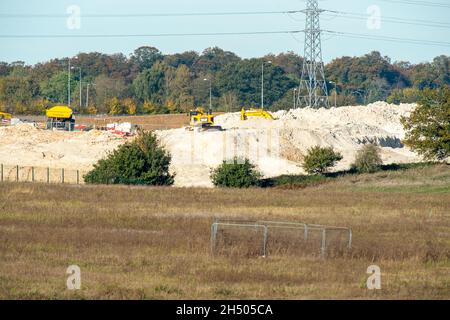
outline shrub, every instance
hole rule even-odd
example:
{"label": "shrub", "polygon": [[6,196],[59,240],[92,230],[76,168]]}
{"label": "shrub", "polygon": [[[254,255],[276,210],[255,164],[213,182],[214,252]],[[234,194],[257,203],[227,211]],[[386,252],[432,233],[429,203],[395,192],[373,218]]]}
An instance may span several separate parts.
{"label": "shrub", "polygon": [[92,115],[96,115],[98,112],[97,108],[94,106],[89,106],[86,111],[88,115],[89,114]]}
{"label": "shrub", "polygon": [[367,144],[362,147],[356,154],[355,161],[352,165],[352,169],[353,169],[361,173],[372,173],[380,169],[382,165],[382,160],[380,156],[380,151],[381,151],[379,147],[373,144]]}
{"label": "shrub", "polygon": [[123,100],[122,103],[124,110],[128,115],[136,115],[137,111],[137,107],[133,99],[129,98],[127,98]]}
{"label": "shrub", "polygon": [[137,138],[132,142],[127,143],[121,146],[108,155],[105,159],[100,160],[94,167],[84,178],[87,184],[128,184],[161,186],[166,185],[172,185],[174,181],[174,176],[169,173],[169,168],[171,160],[170,154],[163,148],[159,146],[159,142],[156,136],[150,132],[140,132]]}
{"label": "shrub", "polygon": [[116,96],[108,101],[107,102],[107,107],[109,111],[108,113],[111,115],[121,115],[126,113],[125,107],[124,106]]}
{"label": "shrub", "polygon": [[418,101],[420,96],[420,90],[415,88],[407,88],[403,89],[394,89],[391,93],[387,98],[387,102],[392,104],[409,103],[414,103]]}
{"label": "shrub", "polygon": [[306,172],[310,174],[322,174],[327,172],[329,168],[335,166],[338,161],[342,160],[343,156],[339,153],[334,151],[332,147],[327,147],[323,148],[319,146],[316,146],[308,149],[307,154],[304,158],[303,163],[303,167]]}
{"label": "shrub", "polygon": [[406,136],[404,143],[412,149],[422,155],[428,160],[444,160],[450,156],[450,86],[435,90],[426,89],[423,92],[417,108],[412,112],[410,116],[401,120],[406,132]]}
{"label": "shrub", "polygon": [[242,188],[248,188],[254,186],[259,186],[261,182],[262,175],[258,172],[253,164],[247,159],[243,160],[239,160],[238,158],[234,158],[230,164],[230,161],[225,161],[218,167],[211,172],[211,179],[214,185],[219,187]]}

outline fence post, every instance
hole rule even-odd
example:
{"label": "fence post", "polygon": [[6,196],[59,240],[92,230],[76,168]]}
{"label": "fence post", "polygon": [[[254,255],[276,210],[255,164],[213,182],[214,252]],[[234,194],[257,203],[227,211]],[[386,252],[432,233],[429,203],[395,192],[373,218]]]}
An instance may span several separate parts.
{"label": "fence post", "polygon": [[268,231],[268,227],[266,226],[264,226],[264,234],[263,251],[263,257],[266,257],[266,249],[267,243]]}
{"label": "fence post", "polygon": [[213,223],[211,227],[211,253],[214,254],[215,252],[215,248],[217,233],[217,229],[218,225],[217,223]]}
{"label": "fence post", "polygon": [[79,183],[79,170],[77,170],[76,173],[76,182],[78,186]]}
{"label": "fence post", "polygon": [[35,174],[34,167],[31,167],[31,174],[32,176],[31,179],[33,183],[35,180]]}
{"label": "fence post", "polygon": [[322,237],[321,250],[321,254],[322,258],[325,258],[326,248],[326,230],[325,227],[322,231]]}
{"label": "fence post", "polygon": [[50,169],[51,168],[47,167],[47,183],[50,183]]}
{"label": "fence post", "polygon": [[352,230],[350,227],[349,232],[349,239],[348,248],[351,249],[352,247]]}
{"label": "fence post", "polygon": [[306,223],[304,226],[304,239],[305,241],[308,240],[308,226]]}
{"label": "fence post", "polygon": [[1,171],[0,169],[1,173],[1,181],[2,183],[4,179],[3,172],[3,164],[1,164]]}
{"label": "fence post", "polygon": [[61,171],[61,183],[64,184],[64,168],[62,168]]}
{"label": "fence post", "polygon": [[19,182],[19,165],[16,165],[16,182]]}

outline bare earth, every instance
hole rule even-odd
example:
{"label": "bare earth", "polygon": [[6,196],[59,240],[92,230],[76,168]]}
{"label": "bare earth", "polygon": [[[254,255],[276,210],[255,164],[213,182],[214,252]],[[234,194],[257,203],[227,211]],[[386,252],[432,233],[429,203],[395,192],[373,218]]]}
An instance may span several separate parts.
{"label": "bare earth", "polygon": [[[189,131],[184,128],[156,131],[162,142],[170,152],[173,158],[171,170],[176,173],[175,186],[186,187],[192,186],[211,187],[208,171],[223,161],[235,157],[246,157],[256,164],[266,178],[283,174],[298,174],[303,173],[300,163],[306,150],[314,145],[331,146],[343,154],[344,158],[337,166],[335,170],[347,169],[353,160],[356,152],[364,143],[371,142],[376,143],[382,147],[382,158],[385,163],[406,163],[422,160],[401,143],[404,133],[400,120],[401,116],[407,116],[415,106],[410,104],[394,105],[379,102],[366,106],[356,106],[315,110],[307,108],[274,113],[277,120],[252,119],[242,122],[239,113],[225,114],[216,117],[216,123],[226,130],[218,132],[203,132]],[[7,166],[13,165],[59,168],[87,171],[101,158],[128,139],[110,133],[98,131],[68,133],[47,131],[37,129],[30,125],[25,124],[12,127],[0,127],[0,162]],[[180,123],[180,116],[172,121],[170,115],[156,119],[162,123],[167,120],[168,128],[174,127],[175,122]]]}

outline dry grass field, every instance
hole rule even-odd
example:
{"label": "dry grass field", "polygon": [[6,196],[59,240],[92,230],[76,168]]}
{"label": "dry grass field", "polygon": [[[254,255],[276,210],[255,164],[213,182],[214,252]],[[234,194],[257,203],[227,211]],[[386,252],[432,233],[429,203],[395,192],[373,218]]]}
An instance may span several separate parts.
{"label": "dry grass field", "polygon": [[[402,171],[342,177],[325,184],[299,189],[284,189],[280,188],[239,190],[155,188],[116,186],[82,186],[6,183],[0,184],[0,299],[280,299],[450,299],[450,171],[448,166],[440,165]],[[283,220],[352,227],[354,240],[352,251],[343,255],[323,259],[313,254],[298,255],[276,254],[264,258],[244,255],[210,255],[210,227],[214,217]],[[81,267],[82,290],[70,291],[66,289],[66,268],[73,263]],[[373,263],[381,267],[382,290],[366,290],[367,267]]]}

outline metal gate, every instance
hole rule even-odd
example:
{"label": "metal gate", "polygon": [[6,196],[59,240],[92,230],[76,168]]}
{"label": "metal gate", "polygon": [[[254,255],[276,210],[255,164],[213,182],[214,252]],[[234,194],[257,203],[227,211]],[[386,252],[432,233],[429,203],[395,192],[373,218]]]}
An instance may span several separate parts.
{"label": "metal gate", "polygon": [[268,221],[262,220],[223,220],[216,219],[211,226],[211,252],[215,254],[223,252],[231,252],[236,251],[241,254],[250,255],[259,255],[265,257],[270,254],[319,253],[321,257],[325,258],[330,252],[339,252],[351,249],[352,245],[352,228],[320,225],[297,222]]}

